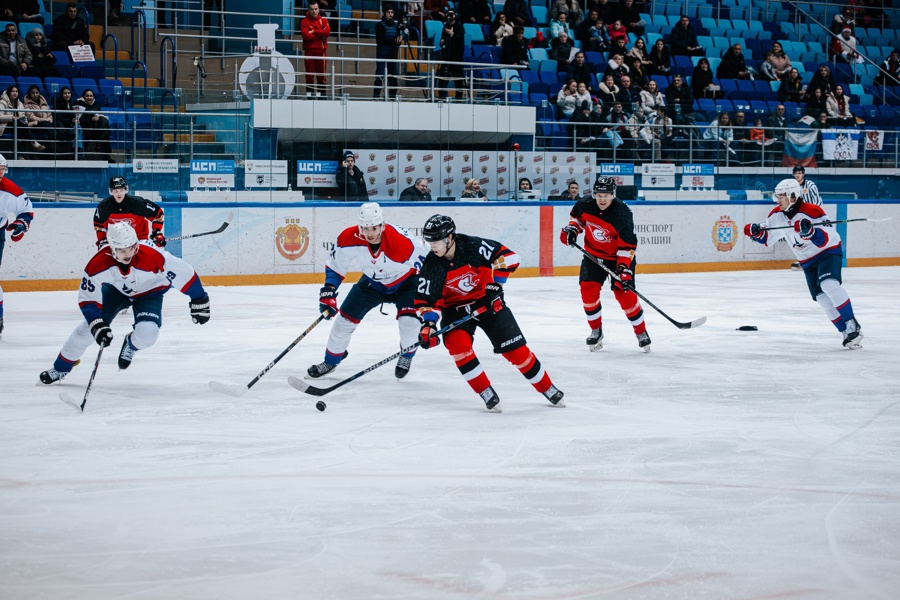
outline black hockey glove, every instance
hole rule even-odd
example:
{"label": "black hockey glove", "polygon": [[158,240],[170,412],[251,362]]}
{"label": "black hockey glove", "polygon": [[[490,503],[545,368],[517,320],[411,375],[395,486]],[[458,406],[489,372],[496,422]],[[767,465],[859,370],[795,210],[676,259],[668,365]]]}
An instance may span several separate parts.
{"label": "black hockey glove", "polygon": [[811,238],[814,232],[814,228],[812,223],[809,219],[803,218],[793,224],[794,230],[796,232],[800,235],[801,238],[806,239]]}
{"label": "black hockey glove", "polygon": [[336,297],[337,299],[337,289],[332,285],[325,285],[320,289],[319,312],[325,314],[327,319],[332,319],[338,312]]}
{"label": "black hockey glove", "polygon": [[113,335],[108,325],[101,319],[96,319],[89,324],[91,334],[92,334],[97,344],[103,347],[106,347],[110,345],[113,338]]}
{"label": "black hockey glove", "polygon": [[498,313],[503,309],[505,305],[503,297],[503,288],[499,283],[493,282],[485,285],[485,296],[476,304],[476,308],[483,306],[491,313]]}
{"label": "black hockey glove", "polygon": [[578,228],[570,224],[563,228],[560,234],[560,240],[564,245],[571,246],[576,243],[579,232]]}
{"label": "black hockey glove", "polygon": [[621,264],[617,266],[618,280],[613,278],[612,283],[612,287],[626,291],[630,290],[634,288],[633,279],[634,281],[634,272],[624,264]]}
{"label": "black hockey glove", "polygon": [[209,321],[211,315],[210,308],[209,295],[203,297],[195,300],[191,300],[189,304],[190,312],[192,320],[195,324],[204,324]]}

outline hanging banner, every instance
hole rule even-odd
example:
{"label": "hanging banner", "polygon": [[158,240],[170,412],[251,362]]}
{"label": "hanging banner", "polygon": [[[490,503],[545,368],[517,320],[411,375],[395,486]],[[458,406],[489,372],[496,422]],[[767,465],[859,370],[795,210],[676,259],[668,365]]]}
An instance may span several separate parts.
{"label": "hanging banner", "polygon": [[825,160],[856,160],[858,156],[860,130],[842,129],[821,130],[822,137],[823,155]]}
{"label": "hanging banner", "polygon": [[884,135],[884,131],[866,131],[865,144],[865,148],[869,151],[880,151],[883,149]]}
{"label": "hanging banner", "polygon": [[297,187],[336,187],[335,177],[337,172],[338,161],[297,160]]}

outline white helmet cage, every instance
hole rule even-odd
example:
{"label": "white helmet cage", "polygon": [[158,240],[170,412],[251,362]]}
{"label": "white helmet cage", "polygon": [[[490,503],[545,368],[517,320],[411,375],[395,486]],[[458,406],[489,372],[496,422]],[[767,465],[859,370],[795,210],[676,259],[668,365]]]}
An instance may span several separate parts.
{"label": "white helmet cage", "polygon": [[108,227],[107,234],[107,242],[112,250],[129,248],[138,243],[138,238],[134,229],[130,224],[123,222],[115,222]]}
{"label": "white helmet cage", "polygon": [[359,218],[359,227],[375,227],[384,224],[383,212],[379,204],[373,202],[364,204],[360,207]]}
{"label": "white helmet cage", "polygon": [[776,185],[774,193],[773,199],[776,203],[779,195],[783,194],[787,196],[789,200],[797,201],[803,198],[803,188],[795,179],[791,178],[789,179],[785,179]]}

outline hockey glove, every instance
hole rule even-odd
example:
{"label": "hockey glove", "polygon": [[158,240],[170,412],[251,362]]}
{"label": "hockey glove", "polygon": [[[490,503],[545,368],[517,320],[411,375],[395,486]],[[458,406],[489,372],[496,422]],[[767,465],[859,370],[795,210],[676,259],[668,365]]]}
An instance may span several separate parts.
{"label": "hockey glove", "polygon": [[430,349],[440,345],[440,338],[434,334],[437,330],[437,314],[433,312],[429,312],[422,315],[423,325],[420,331],[419,338],[420,338],[419,345],[424,349]]}
{"label": "hockey glove", "polygon": [[92,334],[97,344],[103,347],[106,347],[110,345],[113,338],[111,330],[107,324],[101,319],[96,319],[89,324],[91,334]]}
{"label": "hockey glove", "polygon": [[98,240],[96,244],[97,246],[98,251],[102,250],[108,246],[108,242],[105,238],[101,240]]}
{"label": "hockey glove", "polygon": [[801,238],[806,239],[811,238],[814,232],[814,228],[812,223],[809,219],[803,218],[793,224],[794,230],[796,232],[800,235]]}
{"label": "hockey glove", "polygon": [[10,237],[13,242],[17,242],[21,240],[28,229],[28,224],[25,220],[17,219],[7,227],[7,231],[11,231],[12,232]]}
{"label": "hockey glove", "polygon": [[744,228],[744,235],[756,240],[762,239],[766,232],[759,224],[754,223],[752,224],[746,224]]}
{"label": "hockey glove", "polygon": [[478,304],[478,305],[486,307],[491,313],[498,313],[504,308],[505,304],[503,298],[503,287],[498,283],[493,282],[485,285],[485,295]]}
{"label": "hockey glove", "polygon": [[167,241],[162,231],[158,230],[151,233],[150,238],[157,247],[166,247]]}
{"label": "hockey glove", "polygon": [[195,324],[204,324],[209,321],[211,315],[210,308],[209,295],[203,297],[195,300],[191,300],[189,304],[190,312],[192,320]]}
{"label": "hockey glove", "polygon": [[574,245],[576,243],[579,232],[578,228],[571,224],[564,227],[561,231],[560,236],[560,240],[563,245],[570,246]]}
{"label": "hockey glove", "polygon": [[337,289],[332,285],[325,285],[320,289],[319,312],[325,314],[325,319],[331,319],[336,315],[338,311],[336,299],[337,297]]}
{"label": "hockey glove", "polygon": [[615,289],[620,289],[624,291],[630,290],[634,288],[633,279],[634,281],[634,274],[631,269],[624,265],[619,265],[617,268],[618,276],[618,280],[613,279],[612,286]]}

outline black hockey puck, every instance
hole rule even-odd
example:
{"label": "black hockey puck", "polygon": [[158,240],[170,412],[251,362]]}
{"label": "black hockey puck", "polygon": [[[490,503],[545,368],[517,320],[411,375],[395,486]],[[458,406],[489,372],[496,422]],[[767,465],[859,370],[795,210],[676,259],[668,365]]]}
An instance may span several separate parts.
{"label": "black hockey puck", "polygon": [[747,325],[743,326],[741,326],[736,329],[739,331],[758,331],[758,330],[757,326]]}
{"label": "black hockey puck", "polygon": [[316,403],[316,407],[319,411],[324,412],[326,409],[326,403],[323,401],[319,401]]}

